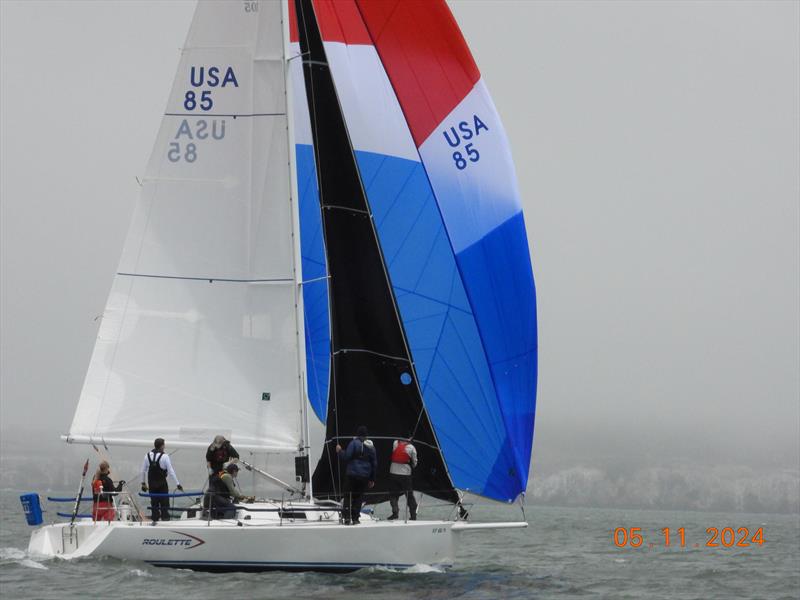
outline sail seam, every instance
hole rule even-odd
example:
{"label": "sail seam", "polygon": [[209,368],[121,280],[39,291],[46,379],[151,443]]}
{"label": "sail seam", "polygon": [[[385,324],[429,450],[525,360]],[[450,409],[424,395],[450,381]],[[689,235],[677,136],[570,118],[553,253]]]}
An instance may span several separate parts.
{"label": "sail seam", "polygon": [[[416,291],[398,286],[394,286],[396,290],[404,292],[406,294],[415,296],[419,298],[433,302],[467,315],[473,316],[473,313],[465,309],[448,302],[420,293]],[[412,322],[414,319],[409,319],[405,322]]]}

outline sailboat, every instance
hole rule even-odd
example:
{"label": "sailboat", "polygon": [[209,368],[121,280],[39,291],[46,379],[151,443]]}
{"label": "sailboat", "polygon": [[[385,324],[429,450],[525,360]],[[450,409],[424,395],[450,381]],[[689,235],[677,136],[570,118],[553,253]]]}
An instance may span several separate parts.
{"label": "sailboat", "polygon": [[[136,512],[134,499],[117,498],[116,519],[102,522],[79,516],[33,530],[29,551],[59,557],[111,556],[163,566],[207,570],[350,570],[372,566],[403,568],[422,563],[445,568],[453,565],[464,532],[527,526],[525,520],[479,523],[466,518],[464,492],[507,503],[524,502],[532,448],[537,365],[535,292],[521,204],[507,138],[494,105],[468,47],[444,0],[373,0],[201,1],[196,9],[107,304],[67,443],[151,447],[154,437],[165,437],[172,448],[194,448],[199,457],[215,435],[225,435],[240,450],[295,465],[295,482],[263,473],[281,489],[281,497],[238,506],[235,518],[213,519],[197,505],[170,521],[151,522]],[[347,445],[361,424],[368,427],[380,464],[370,502],[382,501],[391,493],[388,470],[393,441],[411,436],[420,460],[413,474],[414,490],[454,507],[448,517],[389,520],[366,514],[358,527],[342,524],[343,472],[334,447]]]}

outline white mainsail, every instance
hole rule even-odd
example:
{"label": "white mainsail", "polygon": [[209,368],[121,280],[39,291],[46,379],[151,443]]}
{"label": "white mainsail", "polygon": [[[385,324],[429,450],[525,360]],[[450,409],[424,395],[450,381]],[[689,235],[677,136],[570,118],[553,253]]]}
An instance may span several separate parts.
{"label": "white mainsail", "polygon": [[171,446],[204,446],[217,434],[227,435],[238,448],[293,452],[303,443],[303,420],[300,300],[298,295],[286,108],[284,30],[280,2],[238,2],[234,11],[231,2],[200,2],[194,17],[137,204],[68,439],[79,442],[149,445],[155,436],[167,437]]}

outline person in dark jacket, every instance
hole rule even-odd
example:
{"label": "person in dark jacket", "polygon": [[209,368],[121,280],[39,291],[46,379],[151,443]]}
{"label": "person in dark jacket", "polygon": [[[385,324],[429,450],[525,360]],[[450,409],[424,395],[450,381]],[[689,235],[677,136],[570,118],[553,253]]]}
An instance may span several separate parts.
{"label": "person in dark jacket", "polygon": [[243,502],[250,503],[254,502],[255,498],[254,496],[247,496],[241,493],[237,483],[237,479],[239,468],[236,463],[228,463],[220,474],[220,479],[227,490],[227,497],[234,502]]}
{"label": "person in dark jacket", "polygon": [[255,497],[242,495],[236,487],[235,480],[238,473],[238,465],[234,463],[228,463],[225,468],[214,474],[209,478],[209,488],[204,500],[203,507],[211,511],[211,517],[217,519],[224,519],[235,518],[236,512],[235,502],[253,502]]}
{"label": "person in dark jacket", "polygon": [[103,460],[99,465],[92,481],[93,505],[92,515],[95,520],[100,520],[113,521],[115,518],[115,512],[113,498],[114,492],[121,492],[126,482],[122,479],[115,488],[115,486],[110,476],[111,469],[108,461]]}
{"label": "person in dark jacket", "polygon": [[[165,440],[157,437],[154,442],[154,449],[148,452],[144,458],[141,469],[141,486],[142,492],[149,492],[155,494],[169,494],[167,476],[173,477],[178,491],[183,491],[183,487],[178,480],[170,459],[169,455],[165,453]],[[165,520],[170,520],[170,497],[154,497],[150,497],[152,521]]]}
{"label": "person in dark jacket", "polygon": [[367,439],[367,429],[363,425],[358,427],[356,436],[348,444],[347,449],[343,451],[341,446],[337,444],[336,449],[338,455],[346,464],[345,493],[343,511],[344,525],[359,524],[364,491],[373,487],[377,470],[377,457],[372,441]]}
{"label": "person in dark jacket", "polygon": [[221,435],[217,435],[207,449],[206,458],[209,470],[209,474],[212,475],[221,471],[227,462],[237,462],[240,457],[238,453],[232,446],[229,440]]}

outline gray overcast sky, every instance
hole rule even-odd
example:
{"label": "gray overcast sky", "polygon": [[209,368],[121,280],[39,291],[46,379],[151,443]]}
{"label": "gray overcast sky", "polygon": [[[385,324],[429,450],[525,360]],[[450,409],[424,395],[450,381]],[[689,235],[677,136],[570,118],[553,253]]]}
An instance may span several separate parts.
{"label": "gray overcast sky", "polygon": [[[540,329],[540,378],[535,455],[551,456],[579,447],[586,453],[637,455],[652,447],[660,457],[703,458],[711,449],[735,462],[765,460],[797,467],[800,432],[800,119],[800,5],[796,2],[464,2],[450,3],[495,100],[511,140],[524,202],[538,292]],[[117,260],[138,190],[135,177],[142,172],[154,140],[193,8],[192,2],[2,2],[2,13],[2,324],[0,411],[2,433],[34,423],[57,435],[69,427]]]}

